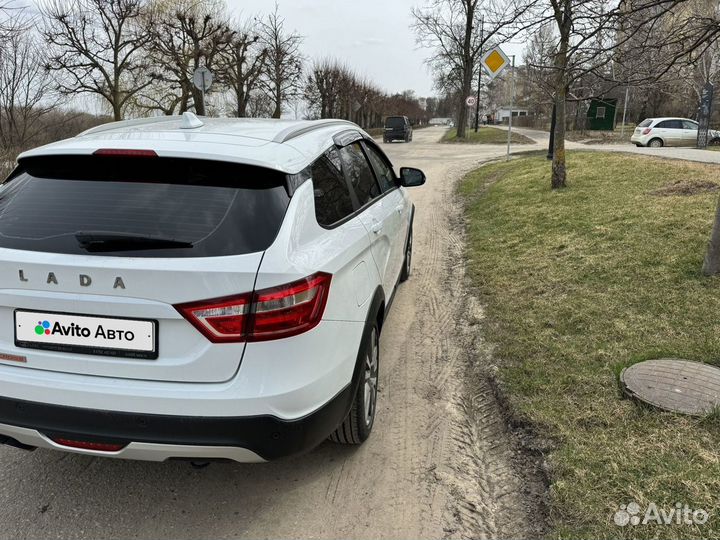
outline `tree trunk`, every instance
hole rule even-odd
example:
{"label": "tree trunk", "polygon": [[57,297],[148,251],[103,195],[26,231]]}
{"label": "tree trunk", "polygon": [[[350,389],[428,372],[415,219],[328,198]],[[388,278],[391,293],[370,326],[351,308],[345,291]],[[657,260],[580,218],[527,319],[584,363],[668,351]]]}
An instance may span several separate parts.
{"label": "tree trunk", "polygon": [[703,274],[707,276],[711,276],[720,272],[720,200],[719,198],[717,206],[710,239],[704,261],[702,269]]}
{"label": "tree trunk", "polygon": [[465,13],[466,17],[465,26],[465,33],[463,47],[463,65],[462,94],[459,98],[459,102],[457,132],[457,138],[465,138],[467,129],[468,111],[465,100],[471,93],[474,68],[474,58],[472,52],[472,40],[474,29],[474,23],[475,3],[465,0]]}
{"label": "tree trunk", "polygon": [[193,96],[194,106],[196,114],[200,116],[205,116],[206,114],[204,99],[203,93],[199,90],[194,87],[192,92]]}
{"label": "tree trunk", "polygon": [[551,185],[552,189],[566,188],[566,169],[565,138],[567,118],[566,114],[567,80],[568,54],[570,34],[572,28],[571,5],[570,0],[564,0],[564,11],[560,13],[556,12],[556,16],[559,20],[560,40],[554,63],[555,72],[555,92],[556,122],[554,138],[554,151],[552,163],[552,170]]}
{"label": "tree trunk", "polygon": [[551,188],[556,189],[566,187],[566,170],[565,147],[566,117],[566,90],[564,86],[557,92],[555,100],[556,116],[553,152]]}

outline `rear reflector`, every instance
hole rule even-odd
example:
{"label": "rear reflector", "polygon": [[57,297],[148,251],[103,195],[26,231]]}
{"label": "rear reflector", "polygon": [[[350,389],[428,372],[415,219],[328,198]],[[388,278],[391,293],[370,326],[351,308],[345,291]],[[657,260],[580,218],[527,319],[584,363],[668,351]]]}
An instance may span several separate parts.
{"label": "rear reflector", "polygon": [[213,343],[273,340],[293,336],[310,330],[320,322],[326,305],[332,276],[325,273],[317,273],[306,278],[281,286],[236,296],[205,301],[188,303],[175,306],[181,314]]}
{"label": "rear reflector", "polygon": [[128,157],[158,157],[155,151],[151,150],[135,149],[98,149],[92,155],[99,156]]}
{"label": "rear reflector", "polygon": [[105,452],[116,452],[125,448],[126,444],[121,444],[105,443],[82,441],[60,438],[54,438],[53,441],[58,444],[67,447],[90,450]]}

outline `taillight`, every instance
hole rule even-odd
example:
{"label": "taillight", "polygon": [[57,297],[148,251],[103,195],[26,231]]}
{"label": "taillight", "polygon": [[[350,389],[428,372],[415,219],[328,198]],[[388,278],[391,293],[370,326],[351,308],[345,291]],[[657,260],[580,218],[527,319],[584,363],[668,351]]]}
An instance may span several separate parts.
{"label": "taillight", "polygon": [[327,302],[331,279],[331,275],[323,273],[316,274],[288,284],[237,296],[199,302],[195,302],[175,306],[180,313],[212,342],[217,343],[251,341],[265,341],[293,336],[310,330],[320,322]]}
{"label": "taillight", "polygon": [[323,273],[318,273],[311,276],[289,284],[256,292],[253,299],[251,323],[248,333],[248,341],[262,341],[287,337],[299,334],[311,329],[318,324],[322,316],[326,305],[331,279],[331,275]]}
{"label": "taillight", "polygon": [[252,293],[241,295],[210,300],[183,304],[175,306],[181,314],[213,343],[236,342],[245,340],[247,322]]}
{"label": "taillight", "polygon": [[651,132],[651,128],[645,128],[642,133],[644,135],[646,135],[650,133]]}

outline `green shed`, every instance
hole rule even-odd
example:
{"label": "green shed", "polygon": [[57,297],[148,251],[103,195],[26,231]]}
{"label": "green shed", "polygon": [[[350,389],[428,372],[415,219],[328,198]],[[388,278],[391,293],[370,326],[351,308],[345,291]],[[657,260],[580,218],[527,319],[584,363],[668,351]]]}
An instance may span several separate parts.
{"label": "green shed", "polygon": [[587,112],[587,128],[590,130],[597,130],[610,131],[614,130],[616,109],[618,100],[615,98],[592,99]]}

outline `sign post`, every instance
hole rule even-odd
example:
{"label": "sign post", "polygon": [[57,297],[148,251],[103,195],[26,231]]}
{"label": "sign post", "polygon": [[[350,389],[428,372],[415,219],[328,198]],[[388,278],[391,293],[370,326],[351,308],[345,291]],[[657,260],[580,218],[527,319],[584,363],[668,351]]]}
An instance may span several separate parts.
{"label": "sign post", "polygon": [[508,130],[507,149],[507,153],[506,160],[510,160],[510,150],[511,144],[512,126],[513,112],[515,93],[515,54],[512,57],[511,84],[511,97]]}
{"label": "sign post", "polygon": [[698,113],[698,123],[697,148],[702,149],[706,148],[708,144],[708,133],[710,118],[711,117],[714,88],[713,83],[707,82],[703,87],[700,101],[700,105]]}
{"label": "sign post", "polygon": [[[481,93],[482,71],[482,67],[480,67],[478,71],[478,77],[477,98],[475,114],[475,132],[477,133],[479,129],[480,117],[480,103]],[[480,40],[481,44],[480,49],[480,54],[482,58],[482,46],[484,38],[484,17],[485,16],[481,17],[480,36]]]}

